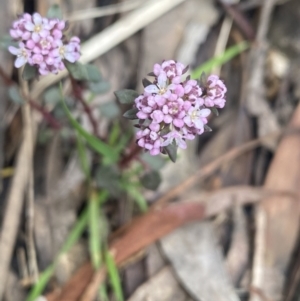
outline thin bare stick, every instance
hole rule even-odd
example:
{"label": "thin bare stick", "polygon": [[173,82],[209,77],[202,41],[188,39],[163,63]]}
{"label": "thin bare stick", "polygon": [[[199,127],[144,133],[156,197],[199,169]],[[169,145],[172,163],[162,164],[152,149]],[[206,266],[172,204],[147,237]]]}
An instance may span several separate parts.
{"label": "thin bare stick", "polygon": [[27,195],[26,210],[26,242],[28,258],[28,264],[30,279],[32,280],[32,284],[37,282],[36,281],[38,280],[38,276],[39,274],[37,261],[36,252],[34,241],[34,184],[33,165],[31,165],[31,171],[30,171]]}
{"label": "thin bare stick", "polygon": [[0,260],[0,300],[2,300],[3,295],[6,283],[6,279],[10,263],[20,221],[21,211],[23,207],[24,196],[28,183],[33,153],[33,142],[32,127],[30,111],[30,106],[26,102],[22,109],[24,125],[23,130],[23,139],[19,150],[17,156],[14,176],[13,177],[8,195],[2,228],[0,236],[0,253],[1,251]]}
{"label": "thin bare stick", "polygon": [[136,0],[132,1],[127,1],[116,4],[108,5],[103,7],[88,9],[73,12],[66,16],[66,19],[71,22],[78,21],[95,18],[98,18],[115,14],[119,13],[123,13],[134,9],[141,5],[144,2],[140,0]]}

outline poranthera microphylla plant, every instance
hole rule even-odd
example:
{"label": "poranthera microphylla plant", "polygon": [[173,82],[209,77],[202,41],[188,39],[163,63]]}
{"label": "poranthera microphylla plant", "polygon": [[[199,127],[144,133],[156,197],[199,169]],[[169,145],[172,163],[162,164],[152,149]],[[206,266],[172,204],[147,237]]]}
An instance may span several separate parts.
{"label": "poranthera microphylla plant", "polygon": [[66,28],[66,22],[55,18],[43,18],[40,14],[36,13],[32,15],[25,13],[18,18],[12,25],[10,31],[10,35],[14,40],[18,41],[18,48],[11,46],[8,48],[11,53],[17,56],[14,64],[16,68],[20,68],[27,63],[31,66],[36,67],[40,75],[45,75],[49,73],[57,73],[65,68],[64,60],[66,60],[72,63],[76,62],[80,56],[80,39],[77,37],[72,37],[68,42],[64,35],[64,31]]}
{"label": "poranthera microphylla plant", "polygon": [[[159,64],[155,64],[153,70],[149,75],[155,78],[153,81],[144,80],[144,89],[143,93],[134,99],[133,109],[125,113],[124,116],[133,119],[138,119],[138,124],[134,125],[139,129],[136,134],[136,141],[139,146],[147,151],[154,156],[161,153],[168,154],[174,162],[176,159],[176,153],[177,147],[184,149],[187,147],[186,140],[193,140],[197,135],[201,135],[206,131],[211,130],[207,125],[207,118],[211,112],[224,107],[226,101],[225,96],[227,89],[225,85],[217,75],[211,75],[206,79],[202,78],[201,84],[195,80],[190,79],[190,76],[183,77],[189,68],[180,63],[173,60],[169,60]],[[130,90],[124,90],[124,94],[120,90],[116,94],[120,100],[128,94]]]}

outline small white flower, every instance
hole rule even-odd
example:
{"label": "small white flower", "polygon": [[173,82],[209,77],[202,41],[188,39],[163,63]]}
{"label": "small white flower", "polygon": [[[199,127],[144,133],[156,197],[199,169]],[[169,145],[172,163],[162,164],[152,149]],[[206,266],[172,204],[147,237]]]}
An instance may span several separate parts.
{"label": "small white flower", "polygon": [[15,59],[14,66],[17,68],[19,68],[27,63],[28,59],[30,55],[30,53],[25,47],[24,43],[19,43],[19,47],[21,48],[17,48],[13,46],[10,46],[8,49],[11,53],[17,56],[16,61]]}

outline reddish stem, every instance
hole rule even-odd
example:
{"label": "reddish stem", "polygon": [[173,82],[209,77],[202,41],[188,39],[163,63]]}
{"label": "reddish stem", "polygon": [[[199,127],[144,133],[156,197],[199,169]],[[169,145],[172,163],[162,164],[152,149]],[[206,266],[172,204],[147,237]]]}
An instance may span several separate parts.
{"label": "reddish stem", "polygon": [[61,125],[50,113],[37,103],[30,99],[29,98],[28,102],[32,108],[41,113],[45,119],[53,129],[58,130],[60,130],[62,126]]}
{"label": "reddish stem", "polygon": [[[31,107],[42,114],[45,119],[49,124],[49,125],[53,127],[53,129],[57,130],[61,129],[61,124],[46,110],[40,105],[32,100],[31,99],[27,99],[27,100]],[[9,77],[4,71],[0,65],[0,76],[3,80],[4,82],[7,86],[18,85],[17,83],[10,78]]]}
{"label": "reddish stem", "polygon": [[85,112],[86,113],[93,128],[94,135],[98,137],[100,137],[98,130],[97,122],[94,117],[92,113],[92,111],[88,104],[87,104],[83,98],[82,94],[82,90],[80,86],[79,86],[74,78],[70,76],[73,90],[73,94],[75,97],[81,104],[82,105]]}

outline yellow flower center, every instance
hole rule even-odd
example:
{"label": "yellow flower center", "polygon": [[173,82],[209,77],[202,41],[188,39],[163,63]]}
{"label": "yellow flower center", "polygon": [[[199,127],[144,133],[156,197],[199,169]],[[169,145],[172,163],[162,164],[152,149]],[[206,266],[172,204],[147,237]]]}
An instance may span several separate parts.
{"label": "yellow flower center", "polygon": [[43,48],[47,48],[49,45],[50,44],[49,41],[45,40],[42,40],[40,43],[42,47]]}
{"label": "yellow flower center", "polygon": [[59,54],[62,56],[64,56],[65,52],[65,50],[64,46],[61,46],[59,49]]}
{"label": "yellow flower center", "polygon": [[38,33],[42,30],[42,26],[40,25],[35,25],[34,30],[34,32]]}
{"label": "yellow flower center", "polygon": [[167,92],[167,89],[165,88],[160,88],[158,94],[161,95],[162,95]]}

